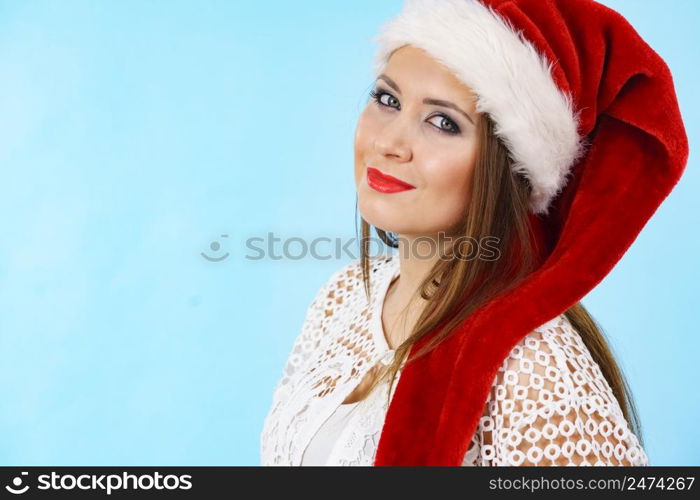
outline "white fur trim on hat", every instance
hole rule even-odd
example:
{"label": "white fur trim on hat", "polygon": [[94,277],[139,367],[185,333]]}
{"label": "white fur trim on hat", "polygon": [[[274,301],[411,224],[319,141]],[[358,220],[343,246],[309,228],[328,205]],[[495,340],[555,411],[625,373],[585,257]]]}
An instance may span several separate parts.
{"label": "white fur trim on hat", "polygon": [[471,88],[477,96],[476,112],[489,114],[495,124],[494,133],[504,142],[510,153],[514,170],[527,177],[533,188],[529,209],[536,213],[546,213],[550,202],[565,185],[572,166],[583,154],[585,146],[578,133],[578,114],[574,112],[572,98],[558,88],[551,74],[552,63],[543,55],[508,22],[489,7],[476,0],[405,0],[403,10],[380,28],[379,34],[371,39],[379,45],[374,62],[375,75],[381,74],[393,51],[405,45],[421,48],[454,73],[457,78]]}

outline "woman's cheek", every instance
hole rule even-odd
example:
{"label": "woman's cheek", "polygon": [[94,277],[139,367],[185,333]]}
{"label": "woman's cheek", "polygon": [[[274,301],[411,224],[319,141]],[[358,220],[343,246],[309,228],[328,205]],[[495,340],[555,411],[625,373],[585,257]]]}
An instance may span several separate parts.
{"label": "woman's cheek", "polygon": [[359,159],[355,165],[354,173],[354,177],[356,189],[359,193],[361,187],[361,183],[364,178],[364,166],[363,168],[362,163]]}
{"label": "woman's cheek", "polygon": [[466,205],[469,195],[470,167],[463,162],[451,168],[437,170],[430,175],[435,181],[432,187],[432,192],[442,198],[442,202],[449,213],[461,213]]}

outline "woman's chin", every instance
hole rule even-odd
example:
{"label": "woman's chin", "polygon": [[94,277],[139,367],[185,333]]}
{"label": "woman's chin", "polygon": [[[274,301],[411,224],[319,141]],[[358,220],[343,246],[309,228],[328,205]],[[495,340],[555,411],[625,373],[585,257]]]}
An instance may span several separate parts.
{"label": "woman's chin", "polygon": [[405,226],[405,217],[396,216],[395,218],[385,213],[376,214],[373,212],[368,213],[360,211],[363,219],[373,226],[383,231],[397,234],[401,234],[407,229]]}

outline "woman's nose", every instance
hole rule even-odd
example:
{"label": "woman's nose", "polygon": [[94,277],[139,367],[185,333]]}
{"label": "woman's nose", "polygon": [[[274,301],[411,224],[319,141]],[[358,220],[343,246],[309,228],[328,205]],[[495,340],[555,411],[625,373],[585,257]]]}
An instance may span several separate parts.
{"label": "woman's nose", "polygon": [[400,160],[407,161],[411,159],[410,134],[407,123],[398,117],[386,123],[382,129],[375,135],[375,149],[383,156],[392,156]]}

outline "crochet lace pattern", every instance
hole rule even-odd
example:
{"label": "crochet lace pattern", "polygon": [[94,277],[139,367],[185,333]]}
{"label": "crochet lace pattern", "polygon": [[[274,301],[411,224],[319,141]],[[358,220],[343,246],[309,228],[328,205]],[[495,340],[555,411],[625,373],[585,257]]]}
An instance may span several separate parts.
{"label": "crochet lace pattern", "polygon": [[[648,458],[634,433],[630,430],[612,390],[578,333],[563,314],[534,330],[515,346],[499,368],[477,427],[462,462],[463,466],[540,465],[578,466],[593,465],[648,465]],[[371,257],[371,294],[368,302],[363,286],[360,262],[356,260],[336,271],[318,291],[307,310],[305,320],[292,348],[280,379],[276,386],[260,438],[261,465],[300,465],[305,448],[320,426],[357,386],[369,370],[379,363],[388,364],[395,354],[386,341],[381,320],[384,298],[391,282],[399,275],[399,256]],[[327,465],[367,466],[373,464],[387,409],[388,381],[384,383],[351,410],[347,425],[340,434],[328,458]],[[400,370],[390,392],[392,397],[401,374]]]}

